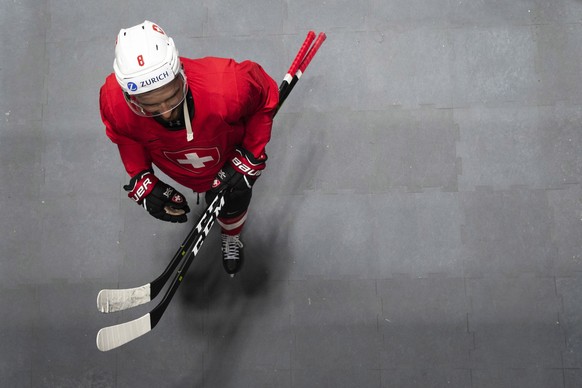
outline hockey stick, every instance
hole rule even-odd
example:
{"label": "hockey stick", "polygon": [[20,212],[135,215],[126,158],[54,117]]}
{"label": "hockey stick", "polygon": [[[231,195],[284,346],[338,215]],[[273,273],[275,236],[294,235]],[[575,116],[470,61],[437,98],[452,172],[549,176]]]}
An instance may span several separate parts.
{"label": "hockey stick", "polygon": [[115,312],[125,310],[151,301],[158,295],[170,278],[186,254],[191,250],[190,246],[199,233],[199,226],[207,222],[206,218],[212,217],[214,213],[214,208],[220,203],[215,199],[202,214],[196,226],[190,232],[166,268],[161,275],[150,283],[138,287],[125,289],[104,289],[99,292],[97,298],[97,307],[100,312],[105,313]]}
{"label": "hockey stick", "polygon": [[[153,329],[158,323],[178,288],[194,258],[200,249],[204,240],[210,231],[225,202],[225,192],[220,192],[206,210],[189,236],[195,234],[196,236],[192,243],[191,252],[182,263],[161,302],[148,313],[140,318],[124,323],[103,328],[98,332],[96,340],[98,349],[102,351],[107,351],[116,348],[145,334]],[[173,263],[164,271],[171,272],[169,268]]]}
{"label": "hockey stick", "polygon": [[[97,302],[99,310],[103,312],[110,312],[124,310],[151,301],[160,291],[187,251],[190,251],[183,261],[161,302],[147,314],[135,320],[103,328],[98,332],[96,340],[97,346],[101,351],[107,351],[125,344],[151,331],[158,323],[174,295],[191,263],[201,247],[204,240],[208,234],[225,202],[225,192],[220,192],[203,214],[195,227],[190,233],[164,272],[153,282],[143,286],[129,289],[113,290],[103,290],[99,293]],[[290,70],[303,72],[325,39],[325,34],[321,33],[324,37],[315,49],[311,48],[299,65],[292,66]],[[295,74],[284,95],[280,95],[279,101],[276,113],[283,103],[296,83],[300,75]],[[302,46],[296,58],[300,57],[300,53],[304,54],[305,50]],[[191,246],[192,247],[184,250],[184,246]]]}

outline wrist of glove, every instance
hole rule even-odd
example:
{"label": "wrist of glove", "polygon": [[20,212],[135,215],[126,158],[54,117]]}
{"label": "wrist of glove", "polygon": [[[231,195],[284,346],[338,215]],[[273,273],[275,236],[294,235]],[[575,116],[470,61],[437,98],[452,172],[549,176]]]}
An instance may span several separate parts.
{"label": "wrist of glove", "polygon": [[215,178],[213,182],[211,191],[218,192],[225,190],[233,191],[240,190],[250,190],[254,184],[257,178],[261,175],[262,171],[265,167],[265,162],[268,156],[264,153],[259,159],[255,158],[250,152],[241,147],[237,147],[235,156],[223,166]]}
{"label": "wrist of glove", "polygon": [[183,223],[187,221],[186,214],[190,212],[187,202],[184,196],[172,187],[159,180],[154,174],[152,170],[145,170],[135,176],[130,180],[129,184],[124,186],[124,189],[129,192],[127,196],[143,207],[154,217],[163,221]]}

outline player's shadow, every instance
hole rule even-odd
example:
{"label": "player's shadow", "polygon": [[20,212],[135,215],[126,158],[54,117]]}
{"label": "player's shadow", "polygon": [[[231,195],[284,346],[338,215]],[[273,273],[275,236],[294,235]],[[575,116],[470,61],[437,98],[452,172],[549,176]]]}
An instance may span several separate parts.
{"label": "player's shadow", "polygon": [[[186,379],[187,386],[199,387],[208,386],[210,380],[212,386],[227,386],[231,376],[223,371],[245,364],[239,358],[239,351],[244,342],[249,323],[264,311],[263,303],[271,303],[273,293],[277,294],[277,287],[286,276],[287,264],[289,253],[284,247],[276,243],[288,233],[285,229],[275,228],[255,233],[250,232],[253,225],[251,218],[245,227],[250,233],[243,232],[242,240],[245,244],[245,264],[240,272],[233,279],[223,270],[220,248],[220,233],[216,224],[186,276],[179,292],[179,301],[187,318],[183,323],[184,330],[192,335],[187,340],[199,344],[209,344],[204,354],[204,374],[200,373],[200,366],[196,366],[198,370]],[[203,316],[202,327],[198,321]]]}
{"label": "player's shadow", "polygon": [[[196,387],[209,386],[228,386],[233,374],[224,372],[234,368],[245,369],[249,365],[240,355],[250,331],[250,324],[261,320],[260,316],[270,309],[285,309],[286,300],[277,300],[278,296],[286,292],[284,288],[294,256],[292,246],[300,243],[292,240],[295,228],[295,218],[304,199],[303,191],[284,196],[279,192],[270,192],[269,179],[267,174],[256,188],[242,239],[245,245],[245,263],[240,273],[232,279],[222,268],[219,225],[215,225],[189,270],[179,292],[179,299],[187,318],[183,322],[184,330],[192,335],[187,340],[199,344],[207,344],[204,354],[204,371],[200,374],[200,366],[183,382],[188,386]],[[323,158],[321,147],[325,144],[322,132],[314,131],[312,141],[295,157],[298,165],[317,170]],[[289,187],[305,188],[311,186],[313,174],[305,174],[298,171],[288,179]],[[267,321],[272,317],[264,317],[263,322]],[[270,202],[268,206],[262,206],[266,201]],[[296,122],[288,122],[293,127]],[[203,316],[203,324],[198,320]]]}

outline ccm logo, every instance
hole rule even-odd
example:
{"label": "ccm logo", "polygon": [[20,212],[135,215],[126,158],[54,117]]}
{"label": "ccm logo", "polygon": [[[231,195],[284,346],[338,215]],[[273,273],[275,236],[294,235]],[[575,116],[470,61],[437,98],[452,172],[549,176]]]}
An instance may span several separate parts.
{"label": "ccm logo", "polygon": [[241,160],[236,157],[232,159],[232,161],[233,165],[242,172],[250,176],[258,176],[262,175],[260,170],[255,170],[250,167],[242,162]]}
{"label": "ccm logo", "polygon": [[145,179],[140,187],[138,187],[134,194],[133,199],[137,202],[145,195],[148,193],[148,188],[152,183],[152,182],[149,177]]}

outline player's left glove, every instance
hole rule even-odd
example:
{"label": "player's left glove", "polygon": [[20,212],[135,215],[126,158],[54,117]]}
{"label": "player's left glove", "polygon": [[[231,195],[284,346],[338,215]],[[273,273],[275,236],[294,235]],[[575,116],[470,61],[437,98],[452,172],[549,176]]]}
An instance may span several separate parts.
{"label": "player's left glove", "polygon": [[242,190],[247,190],[251,189],[256,180],[260,175],[265,166],[265,161],[268,159],[265,153],[258,159],[253,156],[250,152],[241,147],[237,147],[235,156],[221,168],[213,182],[211,191],[216,193],[225,190],[231,191]]}
{"label": "player's left glove", "polygon": [[127,196],[143,207],[154,217],[163,221],[183,223],[187,221],[187,214],[190,210],[184,196],[172,187],[159,180],[154,174],[153,170],[149,169],[141,172],[132,178],[129,184],[124,186],[124,189],[129,192]]}

